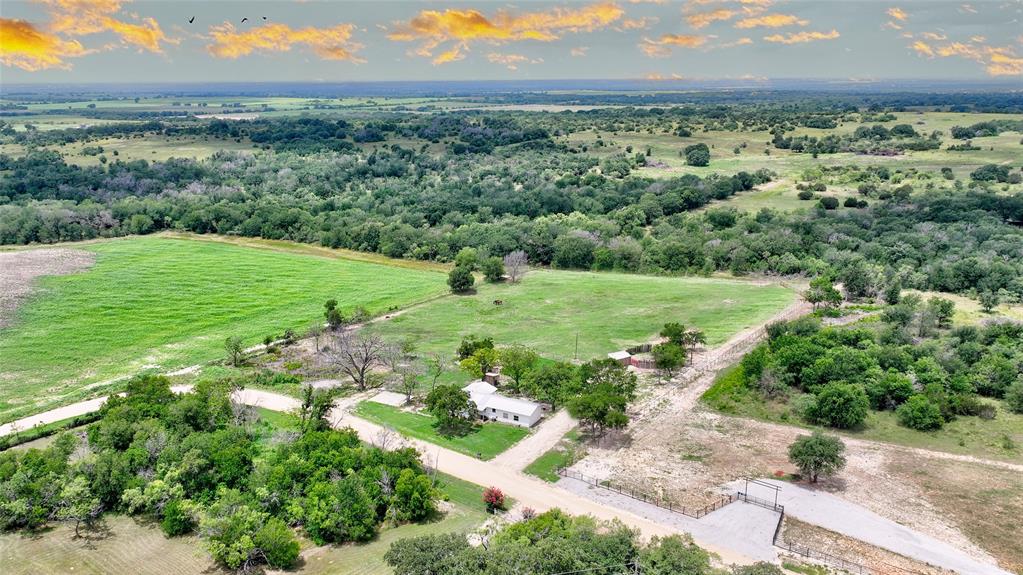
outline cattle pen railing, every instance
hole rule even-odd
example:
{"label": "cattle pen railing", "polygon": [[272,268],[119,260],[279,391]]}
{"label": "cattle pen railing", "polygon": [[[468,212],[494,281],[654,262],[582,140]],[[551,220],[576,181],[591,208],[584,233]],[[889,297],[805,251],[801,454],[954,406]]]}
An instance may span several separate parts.
{"label": "cattle pen railing", "polygon": [[556,471],[559,476],[574,479],[596,487],[620,494],[645,503],[651,504],[666,510],[693,518],[698,519],[737,500],[737,495],[724,495],[709,504],[699,507],[680,505],[660,497],[652,495],[630,487],[619,485],[607,480],[602,480],[565,468],[560,468]]}

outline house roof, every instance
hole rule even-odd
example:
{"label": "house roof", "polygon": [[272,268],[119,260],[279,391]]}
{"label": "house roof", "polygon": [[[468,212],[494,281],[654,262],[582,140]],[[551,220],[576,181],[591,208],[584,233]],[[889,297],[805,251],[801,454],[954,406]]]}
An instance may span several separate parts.
{"label": "house roof", "polygon": [[499,394],[489,394],[480,398],[481,401],[475,401],[479,410],[490,408],[524,416],[532,416],[542,409],[540,405],[530,401],[519,399],[506,397]]}
{"label": "house roof", "polygon": [[497,388],[494,386],[482,380],[479,380],[468,383],[462,390],[467,392],[471,395],[476,394],[491,394],[496,392]]}
{"label": "house roof", "polygon": [[542,408],[539,404],[526,400],[506,397],[496,392],[496,387],[483,381],[473,381],[461,389],[469,393],[471,399],[480,411],[490,408],[524,416],[533,416]]}
{"label": "house roof", "polygon": [[627,351],[623,350],[621,351],[612,352],[607,354],[610,359],[617,360],[627,359],[631,357],[631,354]]}

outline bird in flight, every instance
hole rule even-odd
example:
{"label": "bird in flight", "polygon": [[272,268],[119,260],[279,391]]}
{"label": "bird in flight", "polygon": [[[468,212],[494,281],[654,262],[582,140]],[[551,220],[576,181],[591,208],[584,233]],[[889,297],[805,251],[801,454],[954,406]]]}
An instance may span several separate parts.
{"label": "bird in flight", "polygon": [[188,20],[188,21],[190,24],[194,22],[195,18],[195,15]]}
{"label": "bird in flight", "polygon": [[247,21],[248,19],[249,18],[245,17],[241,20],[241,23],[243,23]]}
{"label": "bird in flight", "polygon": [[263,20],[267,20],[267,17],[265,16],[262,17]]}

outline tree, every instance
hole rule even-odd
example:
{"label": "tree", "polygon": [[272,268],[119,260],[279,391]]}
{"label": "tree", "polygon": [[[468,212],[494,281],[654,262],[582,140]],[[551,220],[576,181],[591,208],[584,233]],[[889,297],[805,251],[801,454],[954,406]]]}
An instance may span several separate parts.
{"label": "tree", "polygon": [[607,429],[620,429],[625,427],[629,421],[625,412],[628,401],[623,395],[615,393],[609,389],[599,388],[582,394],[570,400],[567,405],[569,413],[583,424],[592,428],[596,431],[598,436],[602,436]]}
{"label": "tree", "polygon": [[667,342],[656,345],[651,349],[656,367],[661,372],[662,378],[669,380],[673,378],[677,370],[685,364],[686,358],[685,350],[680,346],[671,342]]}
{"label": "tree", "polygon": [[481,270],[485,277],[486,281],[493,283],[499,282],[504,279],[505,271],[505,267],[502,259],[496,256],[488,258],[481,263]]}
{"label": "tree", "polygon": [[809,413],[811,420],[817,423],[843,429],[851,429],[861,424],[868,414],[870,405],[868,397],[861,386],[840,382],[833,382],[822,386],[816,394],[816,400]]}
{"label": "tree", "polygon": [[982,310],[986,313],[990,314],[993,310],[993,309],[999,305],[1000,301],[999,295],[993,291],[985,291],[980,293],[979,300]]}
{"label": "tree", "polygon": [[819,204],[823,209],[828,210],[834,210],[838,208],[840,204],[839,200],[832,196],[825,196],[820,198]]}
{"label": "tree", "polygon": [[437,509],[434,502],[435,492],[431,480],[426,474],[418,473],[411,469],[406,468],[401,471],[395,484],[392,504],[396,507],[400,519],[416,521],[425,519]]}
{"label": "tree", "polygon": [[440,377],[444,372],[444,362],[439,354],[431,354],[426,360],[428,374],[431,378],[431,391],[435,388]]}
{"label": "tree", "polygon": [[74,521],[75,538],[80,537],[80,527],[83,523],[89,528],[102,511],[102,505],[98,497],[93,494],[90,488],[88,479],[83,475],[76,475],[74,478],[64,484],[59,493],[59,503],[56,514],[58,519],[66,521]]}
{"label": "tree", "polygon": [[712,572],[711,567],[711,557],[708,552],[695,544],[690,535],[673,535],[663,538],[653,537],[647,546],[640,551],[639,560],[644,575],[708,575]]}
{"label": "tree", "polygon": [[504,509],[505,503],[505,497],[502,490],[496,487],[491,486],[484,489],[482,497],[488,512],[492,513],[498,510]]}
{"label": "tree", "polygon": [[845,445],[838,437],[826,435],[819,432],[815,432],[810,436],[803,435],[798,437],[796,441],[789,446],[789,461],[799,469],[801,474],[809,478],[811,483],[817,483],[819,477],[832,475],[844,467],[846,462],[844,455]]}
{"label": "tree", "polygon": [[684,150],[687,165],[696,166],[707,166],[710,161],[710,148],[704,143],[698,143],[686,147]]}
{"label": "tree", "polygon": [[482,348],[494,349],[494,342],[492,337],[482,338],[475,335],[468,335],[462,339],[456,352],[458,359],[463,360],[473,355],[478,350]]}
{"label": "tree", "polygon": [[463,247],[456,255],[455,260],[454,258],[455,267],[463,267],[467,269],[471,272],[476,270],[479,263],[478,259],[479,257],[478,252],[476,249],[469,247]]}
{"label": "tree", "polygon": [[524,251],[520,250],[516,250],[506,255],[503,262],[508,278],[511,283],[518,283],[526,274],[528,270],[527,261],[527,257]]}
{"label": "tree", "polygon": [[939,429],[943,426],[944,420],[940,408],[926,396],[922,394],[912,396],[895,411],[900,424],[911,429],[922,431],[927,431]]}
{"label": "tree", "polygon": [[1004,395],[1004,400],[1010,411],[1016,413],[1023,414],[1023,376],[1019,376],[1015,382],[1006,388]]}
{"label": "tree", "polygon": [[473,352],[473,354],[467,358],[461,360],[460,365],[464,370],[477,379],[481,379],[487,373],[491,372],[494,367],[497,363],[499,358],[499,352],[492,348],[480,348]]}
{"label": "tree", "polygon": [[830,278],[826,276],[819,276],[811,280],[809,288],[804,295],[806,301],[812,304],[815,310],[822,304],[826,307],[834,307],[839,305],[842,301],[842,297],[840,293],[834,286]]}
{"label": "tree", "polygon": [[342,313],[337,308],[337,301],[334,299],[329,299],[324,303],[325,310],[324,315],[328,325],[333,330],[341,329],[346,322],[346,320]]}
{"label": "tree", "polygon": [[300,428],[304,433],[312,431],[322,431],[330,428],[327,418],[337,395],[337,390],[331,389],[315,389],[310,385],[302,387],[302,399],[299,409]]}
{"label": "tree", "polygon": [[539,360],[539,356],[532,350],[519,344],[502,350],[498,353],[501,366],[501,373],[510,377],[513,383],[514,391],[519,392],[522,388],[522,379],[535,368]]}
{"label": "tree", "polygon": [[241,338],[236,336],[231,336],[226,339],[224,345],[229,357],[230,362],[232,366],[239,366],[244,352],[244,350]]}
{"label": "tree", "polygon": [[472,289],[475,282],[475,278],[469,268],[464,266],[457,266],[449,272],[448,281],[448,285],[453,293],[465,293]]}
{"label": "tree", "polygon": [[319,354],[321,350],[320,346],[320,342],[325,330],[324,329],[322,322],[314,321],[309,326],[306,334],[314,339],[314,349],[316,354]]}
{"label": "tree", "polygon": [[666,323],[660,332],[660,336],[666,338],[669,342],[682,347],[685,343],[685,336],[686,328],[683,324],[676,322],[669,322],[671,323]]}
{"label": "tree", "polygon": [[326,360],[337,372],[347,375],[360,390],[365,390],[368,386],[368,375],[374,367],[386,365],[386,359],[394,350],[379,335],[372,333],[361,333],[361,330],[343,330],[333,334],[329,345],[325,352]]}
{"label": "tree", "polygon": [[930,308],[940,328],[946,328],[951,325],[955,310],[955,303],[949,299],[937,297],[933,297],[928,300],[928,308]]}
{"label": "tree", "polygon": [[425,402],[428,410],[437,420],[437,427],[443,433],[452,435],[466,432],[478,415],[477,410],[468,393],[456,385],[439,385],[427,395]]}
{"label": "tree", "polygon": [[700,345],[706,344],[706,336],[702,330],[694,329],[687,329],[682,336],[682,344],[686,349],[688,351],[690,360],[691,360],[696,348]]}
{"label": "tree", "polygon": [[455,532],[408,538],[400,538],[393,542],[384,556],[384,560],[393,568],[395,575],[438,575],[455,572],[454,565],[460,557],[472,550],[464,533]]}
{"label": "tree", "polygon": [[410,403],[412,400],[419,383],[419,380],[422,374],[420,367],[413,365],[401,366],[397,371],[399,378],[400,391],[404,394],[406,403]]}
{"label": "tree", "polygon": [[562,362],[555,362],[551,363],[545,362],[527,374],[524,379],[523,386],[528,394],[539,401],[549,403],[556,408],[561,405],[573,390],[577,372],[575,366]]}
{"label": "tree", "polygon": [[363,541],[370,539],[375,533],[376,521],[376,511],[373,501],[366,492],[359,475],[351,475],[333,482],[323,481],[316,483],[310,488],[304,504],[305,527],[315,541],[319,544],[330,542]]}

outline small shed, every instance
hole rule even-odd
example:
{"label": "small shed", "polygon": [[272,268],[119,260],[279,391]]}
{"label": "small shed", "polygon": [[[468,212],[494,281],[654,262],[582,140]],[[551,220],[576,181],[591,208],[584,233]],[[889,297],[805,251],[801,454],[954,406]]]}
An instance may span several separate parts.
{"label": "small shed", "polygon": [[499,379],[500,375],[496,372],[488,372],[484,374],[483,381],[495,386],[499,384]]}
{"label": "small shed", "polygon": [[612,352],[607,354],[608,358],[614,360],[623,365],[627,366],[631,364],[631,354],[627,351],[624,350],[620,351]]}

